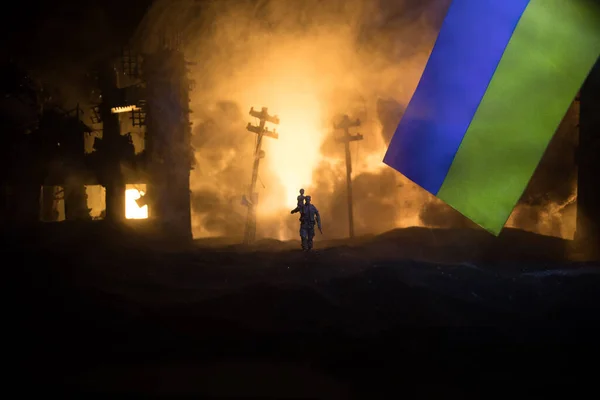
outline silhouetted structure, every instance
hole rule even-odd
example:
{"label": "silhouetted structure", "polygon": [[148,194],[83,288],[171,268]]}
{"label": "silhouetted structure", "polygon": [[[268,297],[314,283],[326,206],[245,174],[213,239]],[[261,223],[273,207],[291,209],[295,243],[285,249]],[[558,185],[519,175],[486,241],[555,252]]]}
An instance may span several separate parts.
{"label": "silhouetted structure", "polygon": [[141,104],[141,110],[133,112],[134,124],[146,124],[146,132],[144,156],[149,179],[147,190],[150,204],[149,211],[152,217],[160,222],[162,229],[172,237],[191,239],[190,171],[193,164],[193,150],[191,146],[191,128],[189,118],[189,93],[194,83],[188,77],[187,63],[183,53],[175,46],[163,43],[155,53],[143,56],[142,77],[145,87],[145,101]]}
{"label": "silhouetted structure", "polygon": [[[41,116],[38,129],[31,133],[37,156],[34,162],[40,169],[39,177],[41,181],[35,183],[42,186],[41,209],[42,215],[38,217],[45,221],[56,221],[57,217],[56,202],[58,194],[64,201],[65,213],[65,220],[87,220],[91,219],[88,207],[85,186],[87,182],[94,181],[94,174],[87,169],[85,153],[85,136],[93,131],[81,121],[82,112],[78,105],[75,109],[67,112],[57,107],[46,109]],[[63,187],[59,192],[56,187]]]}
{"label": "silhouetted structure", "polygon": [[39,205],[40,187],[36,185],[36,176],[39,171],[34,164],[33,143],[32,136],[28,134],[37,129],[41,112],[42,100],[39,95],[40,89],[23,68],[11,61],[3,64],[0,71],[0,122],[1,126],[0,139],[0,223],[12,223],[37,221],[39,217]]}
{"label": "silhouetted structure", "polygon": [[596,254],[600,253],[600,129],[600,62],[598,62],[587,79],[580,93],[580,114],[578,164],[578,210],[576,239],[596,243]]}
{"label": "silhouetted structure", "polygon": [[360,126],[360,120],[351,121],[347,115],[344,115],[341,122],[335,126],[335,130],[343,130],[344,135],[338,138],[337,141],[344,144],[345,151],[347,190],[348,223],[349,225],[349,237],[354,238],[353,204],[352,179],[352,166],[350,146],[350,142],[355,141],[363,140],[363,136],[360,134],[352,135],[348,132],[350,128]]}
{"label": "silhouetted structure", "polygon": [[[163,43],[155,53],[135,57],[129,52],[122,54],[123,69],[117,69],[118,57],[112,55],[104,59],[96,69],[97,85],[101,94],[99,104],[93,107],[92,122],[101,124],[101,136],[94,139],[93,153],[85,154],[85,135],[93,131],[81,121],[82,111],[78,108],[68,112],[56,107],[45,105],[40,97],[41,92],[24,72],[13,66],[8,66],[2,86],[2,110],[0,114],[3,131],[1,137],[2,165],[0,179],[0,216],[2,221],[18,223],[57,220],[56,200],[65,200],[65,220],[90,220],[85,186],[100,184],[106,188],[106,219],[120,224],[125,218],[125,191],[127,183],[147,185],[147,194],[137,203],[141,206],[148,203],[152,218],[167,236],[188,239],[192,238],[191,227],[189,177],[193,162],[193,151],[190,143],[191,129],[189,119],[189,92],[193,83],[187,76],[187,62],[177,45]],[[122,134],[120,116],[129,112],[134,126],[146,126],[144,150],[137,156],[130,133]],[[129,85],[120,85],[120,79],[128,81]]]}
{"label": "silhouetted structure", "polygon": [[97,152],[96,163],[98,181],[106,190],[106,219],[113,222],[119,222],[125,220],[125,193],[126,183],[121,168],[122,163],[126,162],[127,155],[131,156],[134,152],[133,145],[126,140],[121,134],[119,114],[112,111],[116,108],[125,106],[127,102],[124,94],[124,90],[119,88],[118,79],[118,72],[115,66],[114,60],[110,59],[100,65],[98,71],[98,84],[103,101],[97,106],[96,122],[102,122],[102,137],[95,140],[93,149]]}
{"label": "silhouetted structure", "polygon": [[258,202],[258,194],[256,191],[256,184],[258,177],[260,159],[265,157],[265,153],[261,148],[264,135],[278,140],[278,135],[275,131],[271,131],[265,127],[266,121],[275,124],[279,124],[279,117],[268,115],[268,107],[263,107],[260,112],[256,111],[252,107],[249,113],[252,117],[258,118],[260,122],[258,126],[254,126],[249,122],[246,129],[251,132],[257,134],[257,138],[255,150],[251,182],[249,189],[250,200],[244,199],[243,203],[248,207],[247,220],[245,230],[244,244],[252,243],[255,239],[256,231],[256,210]]}
{"label": "silhouetted structure", "polygon": [[56,186],[64,187],[59,196],[65,201],[66,219],[90,219],[84,185],[84,181],[90,177],[85,165],[84,146],[85,135],[90,133],[91,129],[80,121],[82,113],[79,107],[71,111],[66,111],[45,101],[41,86],[34,82],[25,71],[10,61],[3,66],[1,117],[2,132],[0,145],[2,162],[0,184],[2,188],[0,214],[0,220],[7,223],[20,224],[56,220]]}

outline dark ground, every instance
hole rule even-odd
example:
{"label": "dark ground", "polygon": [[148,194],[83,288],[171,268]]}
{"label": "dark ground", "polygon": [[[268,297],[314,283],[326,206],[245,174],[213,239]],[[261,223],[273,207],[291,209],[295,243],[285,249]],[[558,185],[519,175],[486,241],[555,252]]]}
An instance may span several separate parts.
{"label": "dark ground", "polygon": [[466,393],[538,395],[565,389],[570,397],[592,385],[597,377],[600,310],[600,263],[564,261],[582,254],[568,242],[507,229],[498,239],[478,231],[407,229],[348,243],[319,241],[320,248],[308,255],[294,249],[299,244],[264,241],[249,249],[212,241],[198,241],[191,247],[154,241],[112,231],[96,223],[94,230],[65,223],[5,236],[3,254],[7,299],[5,348],[8,383],[21,393],[132,394],[192,394],[212,397],[297,398],[395,398],[399,396],[461,395]]}

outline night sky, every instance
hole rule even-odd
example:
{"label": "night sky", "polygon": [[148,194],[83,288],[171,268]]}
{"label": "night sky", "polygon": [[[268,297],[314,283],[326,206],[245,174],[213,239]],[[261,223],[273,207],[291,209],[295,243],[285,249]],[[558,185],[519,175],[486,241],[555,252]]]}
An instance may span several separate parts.
{"label": "night sky", "polygon": [[68,0],[46,1],[13,1],[1,14],[0,35],[3,57],[8,56],[34,68],[46,68],[64,62],[84,62],[105,51],[112,44],[116,45],[119,41],[130,36],[152,2],[151,0],[130,0],[126,2],[114,0],[89,0],[77,3]]}

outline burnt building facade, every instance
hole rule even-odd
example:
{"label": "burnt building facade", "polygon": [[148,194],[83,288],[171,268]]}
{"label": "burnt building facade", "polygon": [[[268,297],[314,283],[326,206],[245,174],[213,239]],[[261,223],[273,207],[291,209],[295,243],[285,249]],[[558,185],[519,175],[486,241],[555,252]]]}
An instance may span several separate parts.
{"label": "burnt building facade", "polygon": [[193,162],[193,153],[191,145],[191,129],[189,117],[189,93],[192,83],[188,78],[187,62],[181,50],[167,46],[160,46],[159,50],[152,54],[143,57],[142,80],[145,87],[145,100],[142,104],[146,129],[144,150],[148,177],[147,195],[150,202],[149,212],[151,217],[159,222],[162,231],[174,237],[191,238],[190,172]]}
{"label": "burnt building facade", "polygon": [[[96,185],[104,186],[106,210],[103,218],[111,223],[122,224],[126,218],[126,189],[128,184],[146,186],[145,193],[138,203],[139,207],[148,206],[149,216],[148,223],[158,227],[160,232],[177,239],[192,239],[189,179],[193,161],[189,115],[189,93],[192,83],[188,78],[187,63],[183,53],[176,48],[165,45],[150,54],[129,58],[128,63],[113,54],[96,67],[98,102],[91,110],[94,129],[82,122],[83,112],[79,109],[68,112],[56,107],[38,107],[36,98],[29,99],[32,104],[25,107],[17,92],[3,106],[3,117],[16,114],[10,108],[20,107],[29,112],[21,121],[3,121],[5,133],[2,142],[2,160],[0,218],[3,222],[18,224],[57,221],[56,201],[63,201],[65,220],[91,220],[85,186]],[[143,131],[142,149],[137,154],[130,132],[121,132],[126,123]],[[86,153],[85,138],[95,130],[101,133],[94,138],[92,153]]]}

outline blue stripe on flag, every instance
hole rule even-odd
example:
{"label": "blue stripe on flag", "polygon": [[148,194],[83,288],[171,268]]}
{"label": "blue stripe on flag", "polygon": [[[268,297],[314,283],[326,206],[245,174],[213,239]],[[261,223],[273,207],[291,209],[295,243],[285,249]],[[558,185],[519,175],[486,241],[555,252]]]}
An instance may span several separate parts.
{"label": "blue stripe on flag", "polygon": [[530,0],[454,0],[450,8],[418,86],[392,139],[383,162],[395,169],[431,193],[437,194],[447,174],[456,153],[519,20]]}

